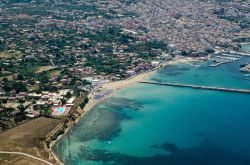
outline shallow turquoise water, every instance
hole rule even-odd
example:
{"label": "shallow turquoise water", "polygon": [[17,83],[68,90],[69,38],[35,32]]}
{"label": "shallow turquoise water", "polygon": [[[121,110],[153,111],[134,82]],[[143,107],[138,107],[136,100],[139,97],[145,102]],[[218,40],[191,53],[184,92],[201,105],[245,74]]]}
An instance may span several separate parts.
{"label": "shallow turquoise water", "polygon": [[[149,164],[166,165],[250,165],[250,107],[249,103],[250,95],[191,89],[141,84],[137,84],[126,89],[119,91],[112,97],[107,99],[102,103],[97,105],[82,118],[62,140],[54,146],[54,150],[62,161],[67,165],[94,165],[119,164],[126,165],[141,164],[145,165]],[[241,63],[250,60],[245,58],[238,62],[214,68],[207,67],[207,64],[198,64],[202,67],[196,68],[186,65],[176,65],[169,68],[165,68],[151,77],[151,80],[206,85],[241,88],[246,88],[250,89],[250,80],[247,80],[238,70]]]}
{"label": "shallow turquoise water", "polygon": [[250,89],[250,77],[244,77],[245,73],[240,72],[240,65],[245,63],[250,62],[250,58],[244,57],[241,60],[224,65],[221,65],[217,67],[209,67],[209,62],[203,63],[199,63],[193,64],[196,66],[186,65],[185,64],[179,65],[174,65],[168,66],[164,68],[160,71],[151,77],[150,79],[156,81],[171,82],[178,83],[191,84],[200,85],[213,86],[233,88],[239,88]]}
{"label": "shallow turquoise water", "polygon": [[244,49],[250,52],[250,44],[243,44],[241,45],[242,49]]}

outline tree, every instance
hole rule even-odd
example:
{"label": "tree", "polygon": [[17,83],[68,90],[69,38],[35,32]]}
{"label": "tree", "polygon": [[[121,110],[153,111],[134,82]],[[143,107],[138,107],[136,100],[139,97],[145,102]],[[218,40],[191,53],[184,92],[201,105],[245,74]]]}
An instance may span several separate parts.
{"label": "tree", "polygon": [[52,110],[50,109],[45,109],[43,113],[44,116],[51,116],[52,112]]}
{"label": "tree", "polygon": [[22,74],[18,74],[16,79],[19,80],[24,80],[24,76]]}
{"label": "tree", "polygon": [[68,99],[72,97],[72,96],[71,92],[67,92],[66,95],[67,100]]}
{"label": "tree", "polygon": [[21,121],[26,119],[25,108],[23,105],[24,104],[20,104],[18,107],[19,111],[18,114],[17,112],[14,118],[14,119],[16,123],[21,122]]}
{"label": "tree", "polygon": [[207,48],[206,51],[208,54],[214,53],[216,51],[212,48]]}
{"label": "tree", "polygon": [[74,76],[73,76],[70,82],[71,87],[72,85],[76,85],[75,84],[77,80],[78,79]]}
{"label": "tree", "polygon": [[45,74],[41,75],[38,77],[38,79],[39,81],[43,83],[48,83],[49,81],[49,79],[47,75]]}
{"label": "tree", "polygon": [[21,113],[17,113],[15,117],[14,116],[14,120],[16,123],[21,122],[21,121],[26,119],[26,116],[25,115]]}
{"label": "tree", "polygon": [[61,99],[61,101],[62,105],[66,104],[66,99]]}
{"label": "tree", "polygon": [[79,104],[81,105],[79,105],[82,110],[87,103],[88,103],[89,99],[87,96],[83,101],[83,102]]}
{"label": "tree", "polygon": [[24,113],[25,109],[24,105],[22,104],[21,103],[18,107],[19,111],[22,113]]}
{"label": "tree", "polygon": [[18,93],[21,92],[27,92],[28,90],[26,86],[27,85],[22,84],[24,83],[18,82],[13,82],[12,84],[12,88],[18,92]]}
{"label": "tree", "polygon": [[84,101],[86,102],[84,103],[88,103],[89,102],[89,98],[87,96]]}
{"label": "tree", "polygon": [[181,54],[183,55],[181,56],[189,56],[191,53],[185,50],[182,50]]}
{"label": "tree", "polygon": [[2,81],[4,82],[8,82],[9,81],[8,78],[4,77]]}
{"label": "tree", "polygon": [[83,85],[90,85],[92,83],[88,82],[90,81],[84,80],[82,82]]}
{"label": "tree", "polygon": [[33,79],[29,79],[28,82],[29,84],[34,85],[35,85],[35,81]]}
{"label": "tree", "polygon": [[17,93],[22,92],[27,92],[28,90],[26,86],[26,84],[25,86],[22,82],[18,82],[10,81],[11,82],[6,82],[3,84],[3,88],[6,92],[10,92],[11,90],[15,90]]}

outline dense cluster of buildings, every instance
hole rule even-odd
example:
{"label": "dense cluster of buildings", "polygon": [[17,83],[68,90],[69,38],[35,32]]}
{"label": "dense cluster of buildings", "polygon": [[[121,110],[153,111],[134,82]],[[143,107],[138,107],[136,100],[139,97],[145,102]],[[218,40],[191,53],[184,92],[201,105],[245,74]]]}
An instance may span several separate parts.
{"label": "dense cluster of buildings", "polygon": [[[0,42],[4,44],[5,49],[23,51],[27,55],[34,55],[45,59],[48,57],[53,58],[57,53],[57,56],[65,56],[69,57],[84,54],[86,50],[84,48],[89,41],[89,37],[84,37],[85,32],[94,33],[99,29],[111,25],[123,27],[132,33],[137,33],[140,39],[146,41],[150,39],[158,39],[168,43],[174,50],[183,51],[198,53],[204,53],[207,49],[211,49],[215,46],[220,46],[226,49],[237,49],[239,45],[233,41],[234,37],[238,35],[242,30],[246,31],[241,22],[247,23],[249,19],[249,2],[226,2],[220,3],[216,1],[202,1],[196,0],[192,1],[180,0],[156,0],[143,1],[137,0],[126,3],[126,1],[109,0],[107,1],[75,1],[73,5],[67,2],[53,1],[46,1],[48,6],[45,8],[39,3],[34,2],[30,4],[23,3],[23,4],[2,5],[0,19],[1,23],[0,27],[4,34],[0,38]],[[231,15],[236,15],[238,20],[243,17],[245,21],[230,21]],[[217,14],[220,10],[225,11],[221,15]],[[19,42],[14,41],[17,36],[19,38]],[[43,13],[39,12],[44,9]]]}
{"label": "dense cluster of buildings", "polygon": [[[0,102],[2,107],[1,110],[4,110],[4,108],[11,109],[15,110],[12,113],[18,112],[18,108],[21,104],[23,107],[27,117],[35,117],[40,115],[43,114],[45,109],[49,111],[54,110],[47,115],[49,115],[53,114],[53,116],[63,115],[67,115],[67,114],[74,104],[75,97],[71,96],[73,93],[73,91],[69,89],[63,89],[56,92],[42,91],[42,92],[38,94],[34,92],[20,92],[18,93],[13,91],[11,92],[6,93],[2,91],[0,95]],[[56,108],[60,108],[58,107],[68,107],[66,112],[56,112]],[[70,92],[70,97],[67,97],[67,96]]]}
{"label": "dense cluster of buildings", "polygon": [[[129,5],[123,3],[115,0],[110,0],[106,8],[116,8],[125,11],[129,11],[132,13],[136,13],[136,16],[131,18],[126,18],[114,19],[110,21],[135,31],[142,27],[148,31],[147,37],[152,38],[157,38],[165,41],[172,45],[175,49],[188,51],[199,52],[201,53],[215,46],[220,46],[226,49],[236,49],[239,45],[233,41],[234,37],[242,30],[244,30],[237,21],[243,18],[249,21],[250,16],[249,12],[249,2],[238,2],[233,1],[221,3],[217,1],[202,1],[196,0],[192,1],[180,0],[163,0],[136,1]],[[224,13],[225,19],[219,17],[215,14],[215,10],[222,7],[228,9],[228,13]],[[238,16],[235,21],[227,19],[231,15],[236,15]],[[241,21],[246,23],[248,21]]]}

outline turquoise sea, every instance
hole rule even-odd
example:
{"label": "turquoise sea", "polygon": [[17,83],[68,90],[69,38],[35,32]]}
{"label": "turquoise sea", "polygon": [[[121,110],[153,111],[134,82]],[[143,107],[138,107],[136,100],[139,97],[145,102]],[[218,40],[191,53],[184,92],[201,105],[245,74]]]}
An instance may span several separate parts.
{"label": "turquoise sea", "polygon": [[239,70],[241,64],[246,64],[244,63],[250,62],[250,58],[248,57],[244,57],[240,60],[227,64],[216,66],[218,67],[208,67],[211,62],[195,63],[192,65],[178,64],[180,65],[173,65],[167,66],[163,68],[152,77],[151,76],[151,80],[157,81],[160,82],[166,82],[190,84],[200,85],[207,86],[224,87],[233,88],[250,89],[250,77],[244,77],[248,73],[244,73]]}
{"label": "turquoise sea", "polygon": [[242,49],[244,49],[249,52],[250,52],[250,44],[243,44],[241,45]]}
{"label": "turquoise sea", "polygon": [[[94,107],[70,130],[66,136],[55,145],[53,149],[60,159],[67,165],[155,165],[250,165],[250,95],[246,94],[226,93],[222,92],[172,87],[141,84],[137,84],[120,91]],[[250,89],[250,80],[244,74],[239,72],[240,64],[246,63],[250,58],[243,58],[239,61],[217,67],[208,67],[209,63],[199,63],[194,66],[186,65],[174,65],[163,68],[148,79],[156,81],[172,82],[216,86]]]}

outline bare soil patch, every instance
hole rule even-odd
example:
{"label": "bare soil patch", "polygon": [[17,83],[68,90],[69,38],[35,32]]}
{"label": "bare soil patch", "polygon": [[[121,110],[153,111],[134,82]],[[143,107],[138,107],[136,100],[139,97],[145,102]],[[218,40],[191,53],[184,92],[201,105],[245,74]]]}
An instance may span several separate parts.
{"label": "bare soil patch", "polygon": [[41,66],[41,68],[40,66],[36,72],[37,73],[39,73],[44,71],[48,71],[55,68],[54,66]]}
{"label": "bare soil patch", "polygon": [[[43,141],[44,141],[47,136],[56,126],[62,122],[62,120],[42,117],[30,121],[0,134],[0,150],[2,151],[6,151],[23,152],[51,162],[56,164],[56,161],[52,155],[46,150],[45,149]],[[30,161],[31,159],[24,156],[13,155],[9,154],[0,154],[0,164],[6,164],[4,163],[10,164],[15,163],[19,165],[25,165],[33,162],[38,165],[43,165],[44,163],[34,160]]]}

